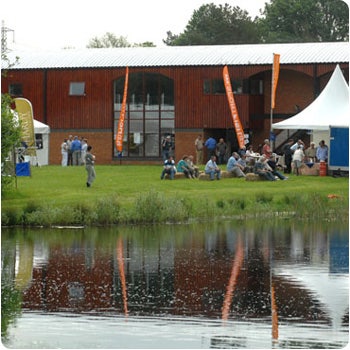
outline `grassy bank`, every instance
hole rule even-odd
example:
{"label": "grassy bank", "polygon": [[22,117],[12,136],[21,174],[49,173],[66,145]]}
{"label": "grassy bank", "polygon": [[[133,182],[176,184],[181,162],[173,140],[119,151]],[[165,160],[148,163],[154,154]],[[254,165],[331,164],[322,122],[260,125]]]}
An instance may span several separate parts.
{"label": "grassy bank", "polygon": [[180,180],[160,180],[161,166],[128,166],[96,166],[97,178],[91,188],[86,188],[86,172],[84,167],[63,167],[58,166],[32,167],[32,177],[17,177],[17,188],[2,194],[2,225],[40,225],[44,226],[63,225],[101,225],[123,223],[180,222],[191,220],[209,220],[225,217],[272,217],[279,216],[300,219],[348,220],[348,178],[301,176],[290,176],[288,181],[264,182],[250,182],[237,178],[223,179],[218,181]]}

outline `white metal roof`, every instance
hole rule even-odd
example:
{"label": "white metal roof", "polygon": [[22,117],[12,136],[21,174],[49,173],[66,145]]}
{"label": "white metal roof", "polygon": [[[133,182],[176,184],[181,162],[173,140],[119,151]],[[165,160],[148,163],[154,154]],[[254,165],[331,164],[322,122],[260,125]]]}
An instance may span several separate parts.
{"label": "white metal roof", "polygon": [[14,62],[14,57],[19,56],[19,63],[12,68],[16,69],[71,68],[117,67],[184,66],[243,65],[255,65],[272,64],[273,52],[281,55],[280,64],[334,63],[342,63],[349,62],[349,42],[318,42],[316,43],[261,44],[240,45],[194,46],[177,46],[129,48],[85,49],[64,49],[56,51],[34,51],[23,50],[13,51],[8,54],[10,62]]}

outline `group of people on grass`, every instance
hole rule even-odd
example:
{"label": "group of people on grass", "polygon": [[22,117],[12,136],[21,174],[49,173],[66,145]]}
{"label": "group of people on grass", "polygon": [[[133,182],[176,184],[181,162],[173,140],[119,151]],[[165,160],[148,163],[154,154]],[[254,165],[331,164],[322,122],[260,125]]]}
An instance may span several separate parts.
{"label": "group of people on grass", "polygon": [[85,165],[85,157],[87,150],[88,146],[87,139],[83,137],[81,137],[69,135],[69,137],[64,139],[61,145],[61,166],[70,166]]}
{"label": "group of people on grass", "polygon": [[[319,145],[316,149],[314,142],[311,142],[309,148],[305,149],[305,143],[301,140],[295,141],[290,139],[284,147],[283,152],[285,165],[281,166],[278,162],[278,156],[272,152],[269,139],[265,139],[259,153],[254,152],[252,144],[248,148],[244,147],[237,152],[233,152],[227,160],[227,146],[223,138],[220,138],[218,143],[211,137],[204,141],[200,134],[195,141],[195,147],[198,165],[203,163],[203,148],[207,148],[209,158],[204,169],[204,173],[209,175],[211,180],[217,179],[221,179],[221,169],[219,165],[226,164],[226,171],[232,174],[234,177],[245,178],[247,173],[253,173],[268,181],[285,180],[289,179],[280,170],[287,174],[291,173],[293,163],[296,175],[300,175],[300,168],[304,162],[312,162],[327,161],[328,155],[328,148],[325,144],[324,140],[320,141]],[[193,156],[185,156],[176,164],[173,156],[169,156],[165,159],[161,179],[163,179],[167,173],[173,180],[176,172],[184,173],[187,178],[196,179],[199,175],[199,171],[197,166],[193,162]]]}
{"label": "group of people on grass", "polygon": [[87,179],[86,186],[91,187],[92,182],[96,179],[96,174],[94,166],[95,160],[95,155],[91,154],[92,146],[87,144],[87,139],[83,137],[79,138],[76,136],[69,135],[69,137],[64,140],[61,145],[61,154],[62,158],[61,163],[62,166],[77,165],[85,165],[87,173]]}
{"label": "group of people on grass", "polygon": [[161,179],[165,179],[164,178],[167,173],[171,179],[175,179],[174,178],[176,172],[184,173],[185,176],[190,179],[194,179],[199,177],[199,168],[195,165],[194,164],[192,155],[184,155],[180,161],[179,161],[176,166],[173,156],[169,155],[168,159],[164,160],[163,170],[161,174]]}
{"label": "group of people on grass", "polygon": [[324,139],[320,141],[317,148],[315,142],[311,142],[309,148],[306,148],[304,143],[300,138],[296,143],[293,139],[289,139],[285,146],[283,147],[283,151],[285,159],[286,173],[292,173],[292,165],[293,163],[296,175],[300,175],[300,169],[303,164],[311,164],[321,162],[328,162],[328,146],[326,145]]}

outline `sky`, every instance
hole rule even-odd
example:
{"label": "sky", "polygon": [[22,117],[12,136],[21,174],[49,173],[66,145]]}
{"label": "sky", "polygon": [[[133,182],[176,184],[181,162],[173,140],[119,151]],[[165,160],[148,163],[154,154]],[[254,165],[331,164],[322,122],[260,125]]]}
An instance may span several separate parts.
{"label": "sky", "polygon": [[9,29],[7,38],[8,46],[13,48],[13,35],[16,47],[32,49],[60,49],[65,47],[84,48],[93,37],[101,37],[107,32],[111,32],[118,37],[122,36],[126,38],[129,43],[142,43],[148,41],[153,42],[157,47],[164,46],[162,40],[167,38],[167,31],[177,34],[183,32],[194,11],[204,4],[213,3],[217,5],[228,3],[231,7],[238,6],[243,10],[247,10],[252,19],[260,15],[260,11],[269,0],[174,0],[96,0],[92,1],[70,0],[51,1],[45,0],[18,0],[14,1],[2,1],[0,7],[1,19],[4,26]]}

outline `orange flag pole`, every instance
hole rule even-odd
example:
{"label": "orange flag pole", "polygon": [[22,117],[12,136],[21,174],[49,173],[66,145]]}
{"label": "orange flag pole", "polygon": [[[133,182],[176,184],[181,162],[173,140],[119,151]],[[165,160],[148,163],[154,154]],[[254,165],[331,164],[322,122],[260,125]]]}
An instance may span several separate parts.
{"label": "orange flag pole", "polygon": [[118,124],[116,139],[116,148],[120,155],[122,153],[123,147],[124,127],[124,123],[126,111],[126,103],[127,99],[128,83],[129,69],[130,68],[126,67],[126,74],[125,79],[123,96],[122,105],[120,113],[120,116]]}
{"label": "orange flag pole", "polygon": [[231,273],[228,285],[226,289],[225,297],[224,299],[222,311],[222,318],[225,322],[226,321],[228,320],[229,312],[232,302],[232,300],[234,292],[237,282],[240,271],[243,261],[244,257],[244,253],[241,241],[239,239],[236,255],[233,262]]}
{"label": "orange flag pole", "polygon": [[238,142],[240,148],[243,148],[245,146],[244,139],[244,133],[238,113],[233,93],[229,74],[227,65],[225,66],[223,70],[223,79],[225,87],[227,97],[231,113],[231,116],[235,130]]}
{"label": "orange flag pole", "polygon": [[117,244],[117,260],[118,262],[119,272],[122,288],[123,303],[124,307],[124,311],[126,318],[128,315],[127,294],[127,292],[126,281],[124,268],[123,251],[123,245],[122,240],[123,239],[119,238]]}
{"label": "orange flag pole", "polygon": [[272,151],[274,148],[274,138],[272,125],[273,123],[273,109],[275,108],[276,92],[279,75],[280,58],[280,54],[273,54],[273,64],[272,71],[271,92],[271,99],[270,120],[270,139]]}

